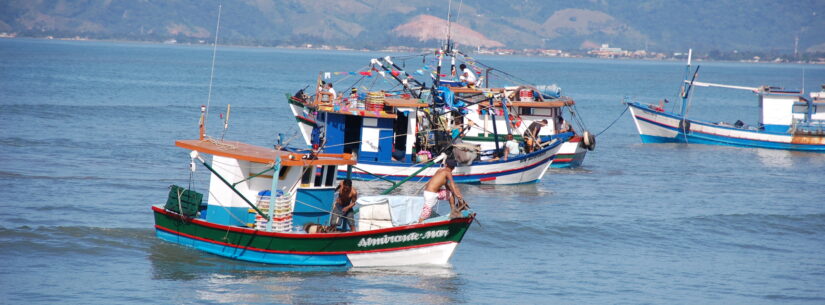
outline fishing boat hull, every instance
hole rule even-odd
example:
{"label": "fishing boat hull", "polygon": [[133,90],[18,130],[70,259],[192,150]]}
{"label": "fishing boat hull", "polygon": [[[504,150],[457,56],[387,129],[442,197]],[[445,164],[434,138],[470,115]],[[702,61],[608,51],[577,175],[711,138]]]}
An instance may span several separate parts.
{"label": "fishing boat hull", "polygon": [[677,114],[658,110],[653,107],[636,102],[628,103],[633,119],[643,143],[681,143],[704,144],[791,150],[825,152],[825,136],[819,135],[798,135],[789,133],[773,132],[724,126],[708,122],[692,120],[686,120]]}
{"label": "fishing boat hull", "polygon": [[573,168],[581,166],[588,150],[582,146],[582,137],[576,136],[567,141],[562,143],[558,153],[555,154],[550,168]]}
{"label": "fishing boat hull", "polygon": [[[480,184],[515,184],[534,183],[541,180],[564,142],[557,141],[538,151],[505,160],[478,162],[468,165],[459,164],[454,170],[452,174],[456,183]],[[351,178],[358,180],[375,180],[377,176],[394,181],[404,180],[422,168],[424,164],[412,165],[402,163],[382,162],[359,162],[357,166],[352,169]],[[411,180],[425,182],[436,173],[439,167],[429,167],[413,176]],[[338,176],[342,178],[347,176],[346,167],[338,166]]]}
{"label": "fishing boat hull", "polygon": [[317,122],[314,120],[313,109],[306,104],[305,102],[294,96],[286,95],[287,100],[291,111],[297,122],[299,131],[301,132],[302,137],[307,145],[310,145],[312,129],[318,126]]}
{"label": "fishing boat hull", "polygon": [[[553,168],[573,168],[581,166],[588,150],[582,146],[582,136],[567,136],[567,134],[563,134],[556,136],[543,136],[542,140],[546,142],[556,138],[565,140],[554,154],[550,167]],[[485,137],[481,136],[467,137],[464,138],[465,142],[480,145],[482,150],[491,150],[495,149],[495,142],[491,134]]]}
{"label": "fishing boat hull", "polygon": [[182,219],[179,214],[166,210],[160,206],[153,206],[155,221],[156,236],[165,241],[198,249],[205,252],[237,260],[283,265],[328,266],[352,266],[357,267],[415,265],[444,265],[448,262],[473,220],[473,214],[460,218],[376,230],[342,233],[317,233],[313,234],[265,232],[249,228],[221,225],[208,222],[202,219]]}

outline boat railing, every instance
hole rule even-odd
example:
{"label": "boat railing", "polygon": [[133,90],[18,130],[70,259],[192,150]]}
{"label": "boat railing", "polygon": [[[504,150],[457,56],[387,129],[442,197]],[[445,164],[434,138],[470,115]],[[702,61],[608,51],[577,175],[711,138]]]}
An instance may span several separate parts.
{"label": "boat railing", "polygon": [[825,120],[810,120],[806,121],[802,119],[795,119],[791,127],[792,134],[803,135],[816,135],[820,136],[825,135]]}

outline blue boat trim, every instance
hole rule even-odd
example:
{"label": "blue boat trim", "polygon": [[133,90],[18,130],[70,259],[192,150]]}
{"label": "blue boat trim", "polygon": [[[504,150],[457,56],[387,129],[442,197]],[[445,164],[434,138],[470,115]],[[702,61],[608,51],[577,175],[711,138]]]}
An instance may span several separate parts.
{"label": "blue boat trim", "polygon": [[244,249],[234,246],[230,246],[203,241],[178,234],[171,233],[157,227],[156,232],[156,236],[161,239],[169,242],[191,247],[208,253],[240,260],[263,263],[289,265],[309,265],[332,266],[352,266],[346,254],[332,254],[316,255],[300,254],[278,253],[258,251],[250,249]]}

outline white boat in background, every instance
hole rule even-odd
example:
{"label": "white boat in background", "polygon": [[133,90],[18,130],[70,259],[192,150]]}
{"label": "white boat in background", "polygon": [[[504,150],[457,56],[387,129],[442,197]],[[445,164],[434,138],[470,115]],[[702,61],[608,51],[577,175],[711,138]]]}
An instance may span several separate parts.
{"label": "white boat in background", "polygon": [[[664,110],[663,104],[645,104],[630,101],[626,102],[643,143],[681,143],[721,145],[821,152],[825,152],[825,85],[822,92],[815,92],[810,94],[811,99],[806,99],[801,91],[766,86],[756,87],[747,87],[700,82],[695,80],[699,67],[694,71],[692,79],[687,79],[690,72],[690,55],[689,55],[681,97],[681,110],[677,113]],[[692,88],[697,86],[723,88],[749,91],[757,95],[760,114],[760,119],[754,127],[739,121],[733,124],[724,122],[712,122],[687,118],[688,97]]]}
{"label": "white boat in background", "polygon": [[[464,141],[481,145],[482,149],[489,150],[496,148],[495,136],[501,144],[506,140],[506,134],[513,134],[516,141],[523,141],[523,135],[531,124],[538,121],[547,120],[549,124],[541,129],[538,136],[544,141],[552,141],[557,138],[567,138],[553,157],[552,168],[568,168],[577,167],[581,165],[588,151],[595,149],[595,136],[585,130],[581,133],[574,129],[568,121],[564,119],[563,114],[565,108],[571,108],[576,104],[573,99],[560,95],[560,89],[555,90],[556,94],[551,96],[540,91],[536,88],[523,86],[525,87],[509,87],[492,89],[511,97],[506,104],[507,116],[503,115],[505,111],[501,102],[490,105],[477,104],[467,107],[471,110],[463,117],[474,124],[465,134]],[[498,111],[499,115],[490,115],[494,111]],[[526,90],[530,94],[523,94]],[[576,113],[571,109],[570,113]]]}

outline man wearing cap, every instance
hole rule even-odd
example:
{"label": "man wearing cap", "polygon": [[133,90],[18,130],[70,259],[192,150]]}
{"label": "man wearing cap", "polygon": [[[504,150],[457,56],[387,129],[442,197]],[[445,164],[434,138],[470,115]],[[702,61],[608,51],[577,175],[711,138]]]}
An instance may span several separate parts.
{"label": "man wearing cap", "polygon": [[[456,161],[453,159],[449,159],[445,161],[445,166],[437,171],[430,179],[425,186],[423,191],[424,205],[421,215],[418,221],[420,223],[430,217],[433,208],[439,199],[448,199],[450,203],[451,211],[455,208],[455,199],[463,200],[463,196],[453,180],[452,172],[456,165]],[[445,192],[447,198],[439,198],[439,192],[442,191],[442,187],[446,187]]]}

